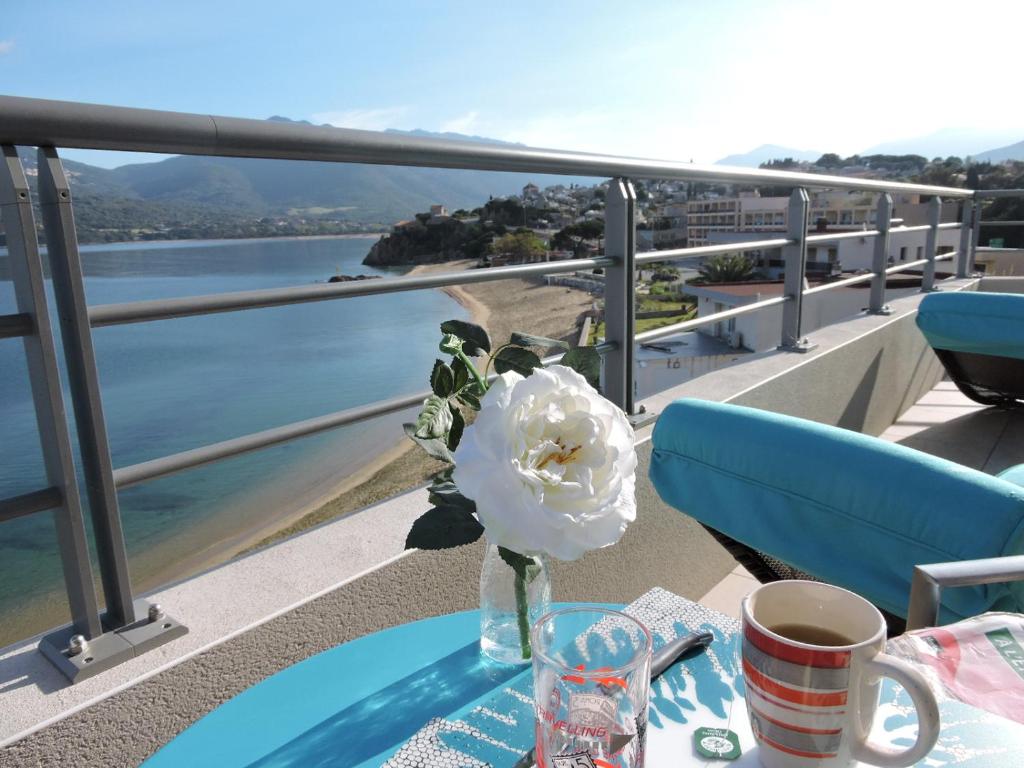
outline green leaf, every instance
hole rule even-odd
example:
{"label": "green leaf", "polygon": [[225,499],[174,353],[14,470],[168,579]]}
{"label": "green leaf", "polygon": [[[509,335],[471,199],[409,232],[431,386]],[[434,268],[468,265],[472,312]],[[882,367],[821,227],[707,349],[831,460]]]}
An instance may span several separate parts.
{"label": "green leaf", "polygon": [[436,438],[432,438],[428,439],[420,437],[416,434],[416,424],[404,424],[403,427],[406,433],[410,438],[419,445],[432,457],[439,460],[450,463],[454,463],[453,457],[446,444],[443,440]]}
{"label": "green leaf", "polygon": [[550,348],[555,347],[568,350],[570,348],[568,343],[560,340],[529,334],[515,332],[511,334],[510,343],[514,345],[526,347],[533,346],[545,348]]}
{"label": "green leaf", "polygon": [[482,353],[491,351],[491,343],[487,333],[481,326],[458,320],[450,320],[441,324],[442,333],[455,335],[464,342],[462,349],[469,356],[477,356]]}
{"label": "green leaf", "polygon": [[476,394],[473,393],[468,389],[462,391],[457,395],[457,399],[464,404],[474,410],[479,411],[481,408],[481,404],[479,399]]}
{"label": "green leaf", "polygon": [[560,360],[560,364],[569,367],[582,375],[595,389],[599,389],[601,362],[601,356],[594,347],[575,347],[567,352]]}
{"label": "green leaf", "polygon": [[471,512],[476,512],[476,507],[475,502],[462,495],[455,484],[450,481],[444,481],[431,486],[428,490],[428,495],[430,503],[436,506],[453,506]]}
{"label": "green leaf", "polygon": [[453,334],[444,334],[440,343],[439,346],[440,351],[447,354],[455,355],[463,350],[463,341],[457,336]]}
{"label": "green leaf", "polygon": [[[525,556],[503,547],[499,546],[498,551],[500,556],[515,572],[520,578],[529,579],[529,568],[536,567],[539,573],[539,567],[533,557]],[[537,576],[535,571],[533,577]]]}
{"label": "green leaf", "polygon": [[454,374],[452,369],[440,359],[436,359],[430,378],[431,387],[435,395],[444,398],[449,397],[455,389],[454,384]]}
{"label": "green leaf", "polygon": [[415,423],[417,437],[428,439],[436,438],[445,439],[452,424],[452,416],[446,399],[432,394],[424,402],[423,407]]}
{"label": "green leaf", "polygon": [[495,370],[500,374],[512,370],[524,376],[529,376],[535,368],[543,367],[539,357],[531,351],[521,347],[505,346],[499,350],[494,359]]}
{"label": "green leaf", "polygon": [[453,390],[458,393],[465,387],[469,380],[470,376],[468,367],[461,358],[456,357],[453,361],[451,368],[453,372],[454,383]]}
{"label": "green leaf", "polygon": [[449,406],[452,416],[452,424],[448,432],[447,445],[450,451],[455,451],[461,439],[465,426],[465,420],[460,410],[453,404],[449,402]]}
{"label": "green leaf", "polygon": [[407,537],[405,549],[437,550],[450,548],[474,542],[483,534],[483,527],[470,512],[452,506],[434,507],[415,521]]}
{"label": "green leaf", "polygon": [[432,488],[446,483],[451,484],[454,488],[453,475],[455,466],[449,466],[442,469],[432,477]]}

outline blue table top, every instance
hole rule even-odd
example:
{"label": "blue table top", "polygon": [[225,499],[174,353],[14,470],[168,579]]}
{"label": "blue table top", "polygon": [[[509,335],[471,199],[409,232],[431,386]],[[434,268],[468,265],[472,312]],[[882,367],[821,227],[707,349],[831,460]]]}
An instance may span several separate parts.
{"label": "blue table top", "polygon": [[489,662],[479,651],[479,611],[469,611],[426,619],[384,630],[332,648],[285,669],[251,687],[193,724],[144,763],[145,768],[191,767],[274,766],[378,766],[432,717],[445,717],[491,695],[494,690],[526,669]]}

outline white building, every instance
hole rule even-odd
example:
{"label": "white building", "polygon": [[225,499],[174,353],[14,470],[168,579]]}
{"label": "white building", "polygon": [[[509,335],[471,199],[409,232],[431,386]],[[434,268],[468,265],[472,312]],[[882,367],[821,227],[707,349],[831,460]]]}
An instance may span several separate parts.
{"label": "white building", "polygon": [[[701,327],[698,332],[717,338],[735,348],[759,352],[776,348],[781,341],[782,318],[782,306],[775,306]],[[784,295],[783,281],[753,281],[741,283],[723,283],[698,286],[688,284],[684,290],[697,298],[698,317],[703,317],[729,309]],[[869,300],[869,283],[857,285],[805,296],[803,302],[801,331],[807,333],[856,315],[867,307]],[[920,290],[919,281],[897,278],[890,278],[886,294],[891,299],[911,294]]]}
{"label": "white building", "polygon": [[[787,232],[789,197],[761,197],[750,193],[736,198],[692,201],[688,208],[688,246],[737,243],[770,238]],[[876,197],[872,195],[832,191],[815,193],[811,196],[809,218],[811,234],[845,232],[872,229],[876,226]],[[842,272],[855,272],[873,267],[874,238],[867,236],[808,246],[807,271],[809,278],[824,277]],[[920,202],[919,195],[895,195],[893,218],[902,220],[902,225],[891,228],[887,263],[896,264],[923,258],[927,232],[902,232],[900,226],[912,227],[928,223],[928,204]],[[774,280],[782,277],[784,270],[781,249],[747,252],[763,275]],[[939,254],[956,250],[960,234],[953,229],[938,232],[937,247]],[[942,222],[956,222],[957,210],[956,203],[945,203],[940,218]]]}

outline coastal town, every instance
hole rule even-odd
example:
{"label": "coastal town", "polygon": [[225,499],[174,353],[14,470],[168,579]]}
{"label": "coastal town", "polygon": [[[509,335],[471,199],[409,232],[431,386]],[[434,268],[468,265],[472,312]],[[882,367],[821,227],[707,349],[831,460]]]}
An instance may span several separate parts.
{"label": "coastal town", "polygon": [[[664,327],[783,295],[785,270],[780,248],[745,250],[743,244],[786,234],[790,189],[647,180],[636,182],[637,252],[645,253],[674,248],[736,244],[737,251],[656,263],[637,272],[637,332]],[[588,258],[602,254],[607,183],[538,185],[530,182],[516,196],[492,197],[478,208],[449,210],[442,202],[397,224],[372,247],[363,263],[378,267],[433,265],[465,259],[467,266],[481,268]],[[780,308],[717,322],[652,343],[638,345],[637,392],[643,395],[737,361],[742,355],[775,348],[782,321]],[[821,191],[810,196],[809,234],[844,233],[851,236],[807,249],[806,287],[816,287],[870,272],[874,257],[874,240],[855,233],[875,229],[877,196],[863,192]],[[968,164],[957,158],[927,160],[917,155],[841,158],[827,153],[815,161],[768,160],[761,167],[863,178],[912,179],[952,185],[971,183],[1010,184],[1024,172],[1024,162]],[[916,193],[893,196],[893,222],[886,259],[890,266],[921,260],[926,247],[929,201]],[[598,268],[545,276],[544,283],[585,292],[593,298],[589,308],[579,314],[571,340],[583,344],[601,342],[603,335],[604,270]],[[866,283],[830,290],[827,302],[812,294],[804,304],[804,329],[809,332],[856,313],[866,304]],[[897,296],[921,290],[923,269],[911,269],[889,278],[886,286]],[[936,252],[940,255],[956,250],[958,232],[949,229],[937,232]],[[939,209],[940,224],[957,222],[957,204],[946,202]]]}

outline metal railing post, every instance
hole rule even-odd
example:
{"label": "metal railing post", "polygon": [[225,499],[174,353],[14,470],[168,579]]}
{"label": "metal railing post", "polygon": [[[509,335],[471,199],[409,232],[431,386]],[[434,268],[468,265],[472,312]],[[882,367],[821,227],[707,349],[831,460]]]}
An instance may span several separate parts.
{"label": "metal railing post", "polygon": [[[109,634],[102,637],[126,643],[131,657],[187,633],[186,628],[144,600],[133,600],[126,552],[86,301],[84,282],[73,215],[71,190],[59,156],[54,148],[43,147],[38,150],[38,190],[67,370],[77,426],[77,432],[106,606],[103,623]],[[92,653],[94,663],[110,661],[100,650]]]}
{"label": "metal railing post", "polygon": [[929,292],[935,290],[934,286],[935,278],[935,262],[937,251],[938,228],[941,220],[942,201],[940,197],[934,196],[929,203],[928,216],[929,229],[926,234],[925,257],[928,261],[923,270],[921,292]]}
{"label": "metal railing post", "polygon": [[973,274],[975,271],[975,263],[976,251],[980,241],[980,231],[982,212],[982,206],[976,192],[972,202],[972,211],[973,215],[971,244],[970,244],[968,265],[967,266],[968,274]]}
{"label": "metal railing post", "polygon": [[635,208],[636,196],[632,183],[625,179],[617,178],[611,181],[606,198],[605,225],[605,255],[615,259],[615,264],[605,269],[605,339],[616,347],[605,354],[604,361],[604,395],[631,416],[634,412],[635,253]]}
{"label": "metal railing post", "polygon": [[74,659],[83,664],[86,655],[66,656],[72,636],[81,636],[87,645],[98,644],[121,661],[131,657],[131,647],[115,637],[111,643],[103,636],[69,434],[46,295],[28,183],[18,153],[12,145],[2,147],[3,167],[0,171],[0,208],[7,237],[8,256],[18,312],[31,316],[33,330],[23,341],[47,481],[59,492],[60,501],[55,510],[55,527],[72,622],[70,626],[46,637],[40,644],[40,650],[67,674],[64,664]]}
{"label": "metal railing post", "polygon": [[971,257],[971,234],[973,222],[973,214],[975,207],[971,199],[965,198],[961,203],[961,224],[959,249],[956,274],[957,278],[965,278],[970,274],[969,269]]}
{"label": "metal railing post", "polygon": [[127,559],[92,340],[88,318],[80,258],[74,224],[70,187],[55,148],[39,148],[38,153],[38,190],[56,301],[84,472],[107,611],[105,622],[109,627],[120,627],[136,621]]}
{"label": "metal railing post", "polygon": [[799,352],[806,352],[814,348],[801,333],[803,297],[805,282],[807,254],[807,245],[806,241],[809,212],[809,195],[805,189],[797,188],[792,192],[788,206],[787,221],[787,238],[796,242],[783,247],[782,252],[785,266],[784,289],[787,301],[782,307],[782,326],[780,350]]}
{"label": "metal railing post", "polygon": [[870,296],[868,312],[872,314],[891,314],[891,309],[885,304],[887,259],[889,248],[891,223],[893,204],[891,194],[884,193],[879,196],[876,211],[876,227],[879,233],[876,237],[873,264],[873,277],[870,284]]}

